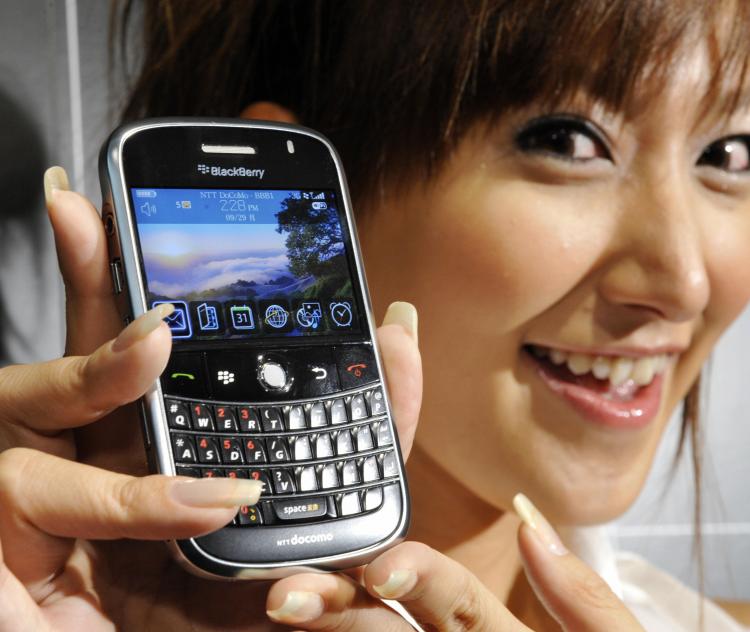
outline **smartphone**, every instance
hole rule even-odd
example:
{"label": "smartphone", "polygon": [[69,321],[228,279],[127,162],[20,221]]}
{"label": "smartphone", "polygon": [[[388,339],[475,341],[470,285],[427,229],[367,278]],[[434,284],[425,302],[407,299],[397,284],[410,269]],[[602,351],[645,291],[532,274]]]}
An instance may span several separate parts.
{"label": "smartphone", "polygon": [[266,482],[258,505],[241,508],[231,524],[205,536],[168,543],[182,564],[202,576],[272,579],[303,570],[334,570],[360,565],[405,537],[410,515],[404,469],[375,338],[374,324],[342,165],[332,145],[320,134],[298,126],[236,120],[151,119],[118,128],[105,143],[100,156],[104,227],[108,240],[113,289],[125,325],[162,301],[176,306],[167,320],[174,341],[168,367],[142,399],[143,437],[153,472],[194,477],[249,477]]}

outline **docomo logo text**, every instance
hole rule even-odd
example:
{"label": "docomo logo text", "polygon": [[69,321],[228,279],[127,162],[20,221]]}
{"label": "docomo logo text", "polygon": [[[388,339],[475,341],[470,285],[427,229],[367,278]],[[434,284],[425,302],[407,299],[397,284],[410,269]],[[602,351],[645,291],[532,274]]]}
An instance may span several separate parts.
{"label": "docomo logo text", "polygon": [[197,167],[197,171],[205,175],[209,174],[213,176],[226,177],[243,177],[263,179],[265,171],[265,169],[251,169],[244,167],[235,167],[227,168],[214,165],[198,164]]}
{"label": "docomo logo text", "polygon": [[296,534],[290,538],[282,539],[277,540],[277,546],[293,546],[307,544],[313,544],[323,542],[329,542],[334,539],[334,535],[330,531],[325,533],[322,533],[306,535],[302,535]]}

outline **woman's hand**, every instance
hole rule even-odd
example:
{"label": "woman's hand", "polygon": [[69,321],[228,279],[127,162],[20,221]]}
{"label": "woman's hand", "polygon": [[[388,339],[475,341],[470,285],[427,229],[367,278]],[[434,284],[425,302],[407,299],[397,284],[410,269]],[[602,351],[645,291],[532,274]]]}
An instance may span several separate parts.
{"label": "woman's hand", "polygon": [[105,540],[125,538],[154,539],[186,538],[216,530],[231,521],[239,506],[255,504],[260,496],[262,482],[238,479],[197,479],[161,476],[138,478],[109,472],[25,448],[13,448],[0,453],[0,632],[40,632],[84,629],[88,631],[111,630],[118,619],[102,607],[102,592],[92,568],[101,562],[82,538]]}
{"label": "woman's hand", "polygon": [[[162,542],[117,540],[124,537],[151,540],[181,538],[213,530],[228,522],[239,504],[249,504],[258,498],[232,480],[182,482],[168,477],[131,477],[145,472],[145,456],[135,407],[125,404],[139,397],[163,370],[169,356],[171,335],[157,309],[143,316],[112,340],[121,325],[113,300],[104,233],[99,216],[89,201],[67,189],[64,172],[51,172],[45,180],[51,218],[66,289],[68,329],[66,349],[70,357],[38,365],[5,368],[0,373],[0,469],[0,630],[132,629],[267,630],[279,628],[264,615],[268,582],[225,583],[197,578],[177,566]],[[403,326],[392,324],[380,328],[378,335],[402,443],[409,448],[415,430],[421,394],[421,372],[416,345]],[[78,464],[52,455],[80,460]],[[129,474],[117,474],[91,465]]]}
{"label": "woman's hand", "polygon": [[[400,602],[422,627],[435,632],[479,631],[483,632],[530,631],[477,578],[457,562],[423,544],[408,541],[384,553],[366,567],[358,582],[347,576],[303,574],[277,581],[269,593],[267,605],[273,619],[299,629],[344,632],[364,632],[374,630],[406,632],[415,629],[380,599],[391,599]],[[608,586],[592,569],[566,550],[550,525],[526,497],[519,494],[513,502],[523,521],[518,534],[518,542],[527,576],[539,600],[564,630],[580,632],[627,632],[642,631],[642,627]]]}

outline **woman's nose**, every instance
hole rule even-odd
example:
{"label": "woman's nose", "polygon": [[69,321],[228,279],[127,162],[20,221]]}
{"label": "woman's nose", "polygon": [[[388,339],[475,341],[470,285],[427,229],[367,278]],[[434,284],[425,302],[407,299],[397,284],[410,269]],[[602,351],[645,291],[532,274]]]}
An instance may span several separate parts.
{"label": "woman's nose", "polygon": [[681,322],[694,318],[706,308],[710,294],[710,285],[704,249],[704,240],[696,206],[691,196],[689,183],[679,179],[659,178],[622,199],[625,203],[611,253],[598,284],[599,293],[609,303],[651,312],[668,321]]}

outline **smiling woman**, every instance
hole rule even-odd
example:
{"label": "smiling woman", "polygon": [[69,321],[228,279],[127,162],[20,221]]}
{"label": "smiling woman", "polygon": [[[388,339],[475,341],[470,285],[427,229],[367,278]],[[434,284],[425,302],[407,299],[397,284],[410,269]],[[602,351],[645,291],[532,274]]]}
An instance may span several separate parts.
{"label": "smiling woman", "polygon": [[[716,341],[750,299],[750,115],[747,92],[750,51],[750,5],[742,2],[516,1],[441,2],[208,3],[187,13],[182,2],[144,2],[145,58],[125,111],[125,119],[145,115],[238,115],[297,120],[330,136],[341,153],[351,181],[371,289],[379,312],[393,300],[409,300],[419,309],[425,386],[421,420],[409,468],[415,510],[412,538],[432,545],[466,566],[526,623],[539,630],[554,625],[521,576],[512,536],[517,522],[509,512],[515,492],[527,493],[555,525],[592,525],[612,520],[629,508],[642,487],[670,414],[685,400],[683,436],[698,441],[696,410],[701,367]],[[652,629],[694,629],[692,600],[683,612],[665,612],[658,596],[634,609]],[[713,630],[734,628],[708,605]]]}

